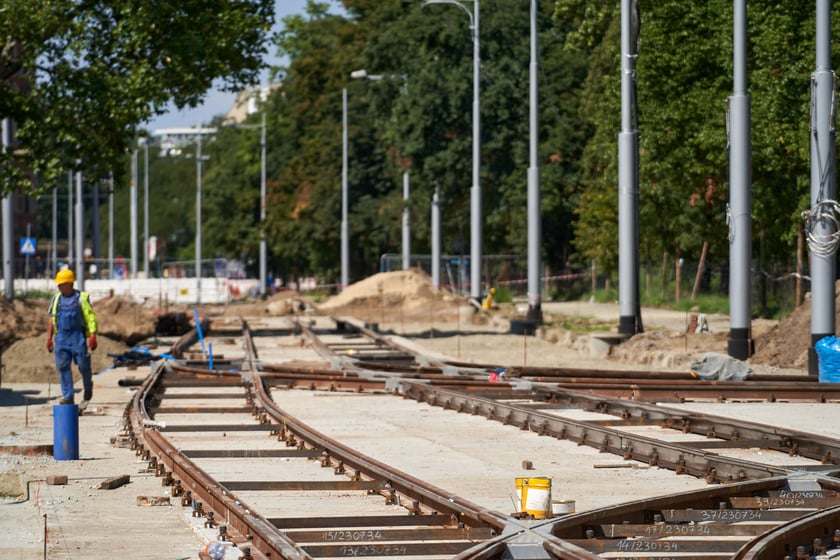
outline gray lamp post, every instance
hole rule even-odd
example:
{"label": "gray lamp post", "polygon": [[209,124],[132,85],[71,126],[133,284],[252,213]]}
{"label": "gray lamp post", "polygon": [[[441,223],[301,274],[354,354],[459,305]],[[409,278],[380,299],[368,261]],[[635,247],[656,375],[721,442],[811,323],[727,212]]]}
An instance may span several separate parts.
{"label": "gray lamp post", "polygon": [[347,126],[348,122],[347,115],[347,89],[343,87],[342,92],[342,181],[341,185],[342,191],[341,228],[341,282],[340,289],[343,290],[349,285],[349,236],[348,213],[348,133]]}
{"label": "gray lamp post", "polygon": [[202,135],[198,134],[196,143],[197,147],[196,152],[196,179],[197,183],[196,206],[196,222],[195,245],[195,261],[196,283],[196,304],[201,303],[201,279],[202,241],[202,217],[201,213],[202,207],[201,201],[202,193]]}
{"label": "gray lamp post", "polygon": [[[402,230],[402,269],[407,271],[410,267],[410,249],[411,245],[410,232],[409,194],[410,188],[410,179],[408,171],[404,171],[403,176],[403,197]],[[383,79],[383,75],[369,74],[363,69],[351,72],[351,78],[375,81],[379,81]],[[404,86],[407,82],[407,75],[402,75]]]}
{"label": "gray lamp post", "polygon": [[146,138],[142,138],[141,144],[144,149],[144,234],[143,238],[144,242],[144,277],[149,279],[149,159],[148,146],[149,142]]}
{"label": "gray lamp post", "polygon": [[422,6],[433,4],[449,4],[457,6],[466,12],[470,19],[470,29],[472,33],[473,47],[473,153],[472,170],[471,205],[471,286],[470,291],[471,299],[476,303],[480,302],[480,290],[482,255],[482,195],[480,185],[480,136],[481,132],[480,117],[480,53],[479,0],[472,0],[475,9],[471,12],[463,3],[457,0],[424,0]]}
{"label": "gray lamp post", "polygon": [[266,209],[266,115],[265,108],[263,108],[261,123],[261,137],[260,141],[261,149],[261,171],[260,194],[260,232],[259,251],[260,295],[265,297],[267,288],[267,245],[265,229]]}
{"label": "gray lamp post", "polygon": [[136,147],[132,152],[131,168],[130,201],[130,278],[135,279],[137,276],[137,210],[138,166],[138,151]]}
{"label": "gray lamp post", "polygon": [[260,128],[260,156],[261,160],[260,183],[260,217],[259,240],[259,290],[260,296],[265,296],[267,291],[267,244],[265,232],[266,206],[266,113],[263,107],[261,119],[261,124],[257,125],[241,124],[235,124],[235,128],[248,129]]}

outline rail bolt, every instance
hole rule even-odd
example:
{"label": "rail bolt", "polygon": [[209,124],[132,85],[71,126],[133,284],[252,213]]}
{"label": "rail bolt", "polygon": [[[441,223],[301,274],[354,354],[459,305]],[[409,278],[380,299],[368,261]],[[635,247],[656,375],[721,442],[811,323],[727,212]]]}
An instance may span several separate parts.
{"label": "rail bolt", "polygon": [[183,494],[183,488],[181,485],[181,481],[179,480],[174,480],[172,485],[173,487],[171,491],[171,495],[174,497],[182,496]]}
{"label": "rail bolt", "polygon": [[174,483],[174,479],[171,472],[166,472],[163,477],[161,483],[162,481],[162,486],[172,486]]}
{"label": "rail bolt", "polygon": [[826,546],[822,544],[822,540],[819,538],[814,538],[813,547],[813,553],[816,555],[826,555]]}
{"label": "rail bolt", "polygon": [[181,506],[184,507],[190,506],[192,503],[192,498],[191,491],[188,490],[183,496],[181,500]]}
{"label": "rail bolt", "polygon": [[204,516],[203,503],[197,501],[193,501],[192,507],[193,507],[192,513],[192,517],[200,517]]}
{"label": "rail bolt", "polygon": [[214,518],[214,511],[213,513],[212,511],[207,513],[206,518],[204,525],[205,528],[211,528],[215,527],[216,524]]}
{"label": "rail bolt", "polygon": [[242,547],[241,550],[240,548],[241,552],[240,560],[253,560],[253,556],[251,555],[251,551],[250,547]]}
{"label": "rail bolt", "polygon": [[228,541],[230,540],[227,534],[227,526],[225,525],[219,525],[218,530],[219,528],[219,532],[218,539],[221,541]]}

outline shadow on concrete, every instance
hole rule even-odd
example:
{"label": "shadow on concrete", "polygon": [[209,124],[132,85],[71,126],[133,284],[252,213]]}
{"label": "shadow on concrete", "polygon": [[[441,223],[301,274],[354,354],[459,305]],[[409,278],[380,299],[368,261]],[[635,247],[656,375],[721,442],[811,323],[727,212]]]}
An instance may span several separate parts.
{"label": "shadow on concrete", "polygon": [[40,391],[34,390],[14,390],[6,388],[0,388],[0,407],[11,406],[23,406],[30,405],[45,404],[51,400],[40,394]]}

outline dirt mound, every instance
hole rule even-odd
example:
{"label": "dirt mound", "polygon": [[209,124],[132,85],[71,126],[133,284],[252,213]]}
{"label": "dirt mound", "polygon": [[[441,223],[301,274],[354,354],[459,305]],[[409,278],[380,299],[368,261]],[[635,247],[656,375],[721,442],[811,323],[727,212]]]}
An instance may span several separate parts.
{"label": "dirt mound", "polygon": [[635,335],[625,342],[612,348],[609,359],[630,363],[670,369],[688,370],[689,366],[707,352],[727,353],[728,333],[686,333],[664,330],[654,330]]}
{"label": "dirt mound", "polygon": [[17,340],[34,336],[45,331],[47,325],[49,301],[45,299],[17,299],[10,301],[0,296],[0,344],[4,347],[10,346]]}
{"label": "dirt mound", "polygon": [[[46,351],[46,334],[17,341],[3,352],[2,359],[5,367],[2,378],[4,382],[58,383],[58,375],[55,365],[54,354]],[[91,366],[94,373],[101,371],[113,365],[115,359],[108,354],[121,354],[127,351],[128,347],[123,343],[112,340],[104,336],[98,336],[98,349],[91,352]],[[80,377],[75,366],[73,366],[74,377],[77,381]]]}
{"label": "dirt mound", "polygon": [[401,305],[406,309],[424,308],[431,300],[451,301],[451,296],[443,291],[436,293],[428,275],[419,269],[408,269],[410,270],[379,273],[346,287],[342,292],[317,306],[318,310],[330,312],[346,307],[363,304],[382,305]]}
{"label": "dirt mound", "polygon": [[[803,304],[789,315],[783,318],[764,335],[755,337],[755,344],[756,350],[750,361],[754,363],[770,365],[777,367],[807,369],[808,365],[808,348],[810,344],[810,334],[811,308],[810,293],[807,293]],[[840,313],[840,297],[835,300],[835,311]],[[835,294],[840,286],[835,285]],[[840,320],[840,314],[836,320]]]}
{"label": "dirt mound", "polygon": [[99,333],[112,339],[125,342],[129,346],[133,346],[140,342],[153,336],[155,332],[157,313],[153,310],[131,299],[119,296],[113,297],[93,302],[93,306],[96,313],[99,326]]}

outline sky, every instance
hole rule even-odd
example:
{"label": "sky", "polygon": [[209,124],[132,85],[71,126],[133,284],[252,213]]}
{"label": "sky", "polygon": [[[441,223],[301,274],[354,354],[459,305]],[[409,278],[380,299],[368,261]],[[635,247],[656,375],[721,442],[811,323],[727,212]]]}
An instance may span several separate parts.
{"label": "sky", "polygon": [[[203,104],[193,109],[178,110],[173,105],[168,113],[158,116],[143,126],[151,131],[162,128],[183,127],[190,127],[209,123],[214,116],[227,113],[233,106],[236,99],[236,94],[212,90],[207,93]],[[283,17],[294,14],[303,14],[307,0],[275,0],[276,22],[271,35],[280,30]],[[278,65],[288,63],[286,59],[276,56],[276,47],[269,45],[266,61],[269,65]],[[261,82],[268,82],[268,70],[263,70]]]}

